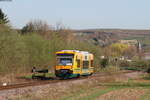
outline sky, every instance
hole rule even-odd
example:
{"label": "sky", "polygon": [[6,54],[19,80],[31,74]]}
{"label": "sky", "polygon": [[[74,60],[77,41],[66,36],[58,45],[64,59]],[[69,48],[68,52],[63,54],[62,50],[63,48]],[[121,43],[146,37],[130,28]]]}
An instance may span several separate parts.
{"label": "sky", "polygon": [[73,29],[89,29],[104,28],[108,28],[133,29],[150,29],[150,0],[12,0],[12,2],[7,1],[3,1],[3,2],[0,0],[0,7],[8,17],[10,21],[12,26],[15,28],[22,28],[27,23],[32,20],[41,20],[46,21],[49,25],[56,26],[57,23],[62,23],[65,27]]}

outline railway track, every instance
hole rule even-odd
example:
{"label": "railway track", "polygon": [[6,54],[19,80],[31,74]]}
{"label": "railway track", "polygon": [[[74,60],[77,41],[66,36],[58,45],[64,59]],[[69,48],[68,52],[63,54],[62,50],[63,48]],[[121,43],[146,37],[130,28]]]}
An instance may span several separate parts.
{"label": "railway track", "polygon": [[55,79],[53,80],[40,80],[31,82],[27,82],[15,84],[8,85],[4,86],[0,86],[0,91],[4,90],[8,90],[18,88],[22,88],[26,87],[35,86],[43,85],[56,83],[68,81],[79,80],[84,79],[89,77],[82,77],[80,78],[76,79],[78,78],[76,78],[64,80]]}
{"label": "railway track", "polygon": [[[8,90],[12,89],[21,88],[33,86],[37,86],[42,85],[51,84],[55,83],[68,81],[79,80],[88,78],[97,77],[101,77],[111,75],[107,73],[108,74],[104,73],[98,73],[100,74],[95,74],[91,76],[87,77],[83,77],[70,79],[64,80],[57,80],[59,79],[50,80],[36,81],[23,83],[13,84],[12,85],[0,86],[0,91],[4,90]],[[131,73],[136,71],[127,71],[125,72],[121,72],[124,73]]]}
{"label": "railway track", "polygon": [[58,82],[58,80],[54,80],[56,81],[49,81],[37,82],[39,81],[31,82],[21,83],[17,84],[13,84],[4,86],[0,86],[0,91],[5,90],[13,89],[16,88],[20,88],[32,86],[35,86],[47,84],[54,83]]}

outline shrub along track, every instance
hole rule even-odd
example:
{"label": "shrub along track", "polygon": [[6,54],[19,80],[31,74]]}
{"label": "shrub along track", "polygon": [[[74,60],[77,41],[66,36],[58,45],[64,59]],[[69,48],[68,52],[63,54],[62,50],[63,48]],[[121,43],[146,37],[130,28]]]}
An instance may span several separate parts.
{"label": "shrub along track", "polygon": [[[109,76],[111,74],[103,72],[101,73],[96,73],[91,76],[85,77],[76,78],[64,80],[55,79],[54,77],[54,80],[38,80],[31,82],[21,83],[8,85],[4,86],[0,86],[0,91],[4,90],[8,90],[18,88],[22,88],[32,86],[36,86],[50,84],[62,82],[69,81],[78,80],[87,79],[85,78],[99,77]],[[115,75],[118,74],[132,73],[136,71],[123,71],[125,72],[118,73],[114,73]]]}

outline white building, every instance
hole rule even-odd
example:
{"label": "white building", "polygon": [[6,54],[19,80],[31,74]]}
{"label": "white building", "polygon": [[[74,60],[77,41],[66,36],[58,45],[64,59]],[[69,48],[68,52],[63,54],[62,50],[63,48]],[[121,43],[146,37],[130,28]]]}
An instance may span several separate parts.
{"label": "white building", "polygon": [[145,53],[144,56],[145,61],[146,60],[150,60],[150,53]]}

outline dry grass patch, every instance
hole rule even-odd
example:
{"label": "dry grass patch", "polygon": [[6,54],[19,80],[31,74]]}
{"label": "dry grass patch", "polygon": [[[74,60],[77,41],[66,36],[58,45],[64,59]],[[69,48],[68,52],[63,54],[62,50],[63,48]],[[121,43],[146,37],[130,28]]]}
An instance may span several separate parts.
{"label": "dry grass patch", "polygon": [[[99,90],[103,91],[105,88],[106,87],[97,86],[96,87],[92,87],[91,89],[91,87],[83,90],[79,92],[79,91],[74,94],[71,94],[73,95],[68,98],[66,99],[59,99],[62,100],[80,100],[80,99],[88,96],[96,92],[97,91],[101,91]],[[67,96],[66,95],[66,97],[67,97]]]}
{"label": "dry grass patch", "polygon": [[147,89],[139,88],[126,88],[124,89],[112,91],[101,96],[100,96],[94,100],[138,100],[138,98],[144,94]]}

